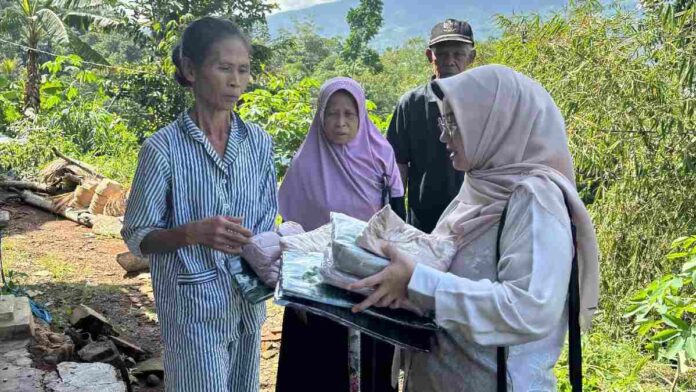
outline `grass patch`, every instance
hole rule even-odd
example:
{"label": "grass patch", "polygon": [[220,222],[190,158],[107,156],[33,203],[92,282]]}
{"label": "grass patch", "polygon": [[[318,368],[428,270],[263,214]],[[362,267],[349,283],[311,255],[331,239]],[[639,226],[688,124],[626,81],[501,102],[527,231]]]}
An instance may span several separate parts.
{"label": "grass patch", "polygon": [[74,266],[69,263],[59,259],[54,256],[50,255],[46,255],[39,258],[37,262],[41,267],[51,273],[53,278],[58,281],[64,281],[72,277],[75,271]]}
{"label": "grass patch", "polygon": [[[668,363],[659,362],[653,359],[651,355],[640,350],[641,345],[639,339],[629,339],[617,340],[612,337],[605,324],[595,325],[593,332],[588,335],[583,336],[583,391],[623,391],[661,392],[670,390],[676,374],[676,369]],[[558,380],[558,391],[571,391],[568,379],[567,344],[554,370]],[[696,368],[689,373],[681,375],[674,387],[673,391],[692,391],[696,389]]]}

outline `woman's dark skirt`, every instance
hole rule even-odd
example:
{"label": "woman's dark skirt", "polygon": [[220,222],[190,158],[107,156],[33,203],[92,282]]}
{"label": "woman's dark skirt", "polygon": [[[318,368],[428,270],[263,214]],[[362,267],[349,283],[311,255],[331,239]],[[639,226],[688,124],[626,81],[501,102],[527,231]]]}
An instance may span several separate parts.
{"label": "woman's dark skirt", "polygon": [[[276,392],[349,392],[348,328],[330,320],[311,314],[306,314],[306,322],[299,312],[291,308],[286,308],[284,314],[282,337],[279,360]],[[396,392],[396,388],[391,388],[391,367],[394,350],[394,346],[361,334],[361,392]]]}

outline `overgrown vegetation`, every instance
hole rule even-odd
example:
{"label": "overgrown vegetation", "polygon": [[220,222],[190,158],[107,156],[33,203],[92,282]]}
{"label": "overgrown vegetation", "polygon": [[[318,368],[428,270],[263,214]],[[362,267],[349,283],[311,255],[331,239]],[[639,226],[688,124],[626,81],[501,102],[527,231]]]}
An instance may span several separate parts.
{"label": "overgrown vegetation", "polygon": [[[477,64],[505,63],[539,80],[549,90],[565,116],[581,194],[590,208],[599,236],[601,251],[601,303],[594,331],[585,338],[586,382],[589,390],[664,390],[671,387],[676,375],[680,355],[689,359],[694,333],[693,247],[696,230],[696,34],[696,7],[693,2],[645,0],[640,11],[608,7],[594,1],[571,3],[565,12],[547,16],[525,15],[498,18],[500,37],[479,43]],[[71,30],[96,50],[108,48],[109,68],[85,62],[67,45],[47,37],[41,49],[63,56],[40,55],[40,110],[24,112],[28,58],[26,50],[6,50],[0,56],[0,132],[17,140],[0,145],[0,172],[28,178],[52,158],[50,148],[56,147],[98,167],[106,175],[127,183],[132,176],[140,143],[191,103],[188,95],[171,81],[170,50],[186,22],[206,12],[233,15],[254,33],[254,42],[260,50],[255,59],[255,79],[238,110],[244,119],[260,123],[274,138],[278,171],[281,176],[312,122],[318,86],[328,78],[341,75],[357,78],[366,89],[374,122],[384,130],[400,95],[428,80],[430,73],[424,54],[425,42],[415,39],[372,58],[364,45],[371,31],[363,32],[359,52],[346,56],[351,47],[341,38],[322,38],[311,24],[300,24],[278,41],[270,41],[264,32],[263,17],[269,10],[265,1],[201,2],[187,12],[167,2],[135,2],[128,3],[141,9],[146,18],[121,20],[118,31],[109,32],[84,26]],[[696,388],[693,378],[682,374],[674,385],[676,389]],[[563,362],[557,367],[561,390],[568,390]],[[626,323],[625,312],[637,317],[637,328]],[[692,235],[673,246],[674,238]],[[0,39],[20,34],[10,31]],[[382,2],[369,2],[373,10]]]}

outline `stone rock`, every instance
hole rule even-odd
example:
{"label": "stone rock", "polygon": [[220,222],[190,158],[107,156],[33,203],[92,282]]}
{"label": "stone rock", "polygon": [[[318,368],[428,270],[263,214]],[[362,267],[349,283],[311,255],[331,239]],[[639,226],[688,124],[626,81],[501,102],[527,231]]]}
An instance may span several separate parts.
{"label": "stone rock", "polygon": [[161,381],[159,377],[154,374],[150,374],[147,378],[146,381],[147,385],[153,387],[159,385]]}
{"label": "stone rock", "polygon": [[118,336],[118,335],[113,326],[106,317],[87,306],[82,304],[75,308],[74,308],[69,322],[75,327],[89,333],[92,337],[94,339],[101,335],[109,335]]}
{"label": "stone rock", "polygon": [[131,357],[126,357],[124,361],[126,366],[129,368],[134,368],[136,365],[137,364],[135,360]]}
{"label": "stone rock", "polygon": [[94,234],[108,237],[113,238],[122,239],[120,234],[122,227],[122,222],[120,218],[97,214],[92,217],[91,220],[93,225],[92,227],[92,231]]}
{"label": "stone rock", "polygon": [[113,343],[109,341],[101,342],[94,342],[90,343],[77,352],[80,359],[86,362],[99,362],[112,363],[118,356],[118,351]]}
{"label": "stone rock", "polygon": [[0,230],[3,229],[7,228],[9,226],[10,216],[9,212],[0,210]]}
{"label": "stone rock", "polygon": [[25,392],[36,392],[43,391],[43,380],[46,374],[44,371],[29,367],[21,367],[8,364],[0,367],[0,391]]}
{"label": "stone rock", "polygon": [[14,305],[15,303],[13,295],[2,295],[0,298],[0,321],[9,321],[13,320],[14,316]]}
{"label": "stone rock", "polygon": [[125,392],[126,388],[125,384],[117,378],[116,370],[113,366],[103,363],[86,363],[64,362],[57,366],[58,375],[52,374],[45,379],[45,390],[49,392]]}
{"label": "stone rock", "polygon": [[0,341],[5,340],[25,339],[33,336],[34,326],[34,322],[29,303],[29,298],[25,297],[17,297],[11,296],[14,303],[13,308],[13,315],[11,320],[0,321]]}
{"label": "stone rock", "polygon": [[153,358],[139,363],[132,373],[137,376],[144,375],[155,374],[159,376],[164,376],[164,367],[163,363],[162,358]]}
{"label": "stone rock", "polygon": [[117,255],[116,259],[118,263],[125,271],[130,272],[135,272],[149,270],[149,260],[146,258],[138,257],[130,252],[124,252]]}
{"label": "stone rock", "polygon": [[58,364],[59,360],[59,359],[57,354],[48,354],[43,357],[43,359],[44,363],[48,365],[54,365]]}
{"label": "stone rock", "polygon": [[81,349],[92,341],[90,334],[88,332],[84,332],[80,330],[77,330],[73,328],[65,328],[65,334],[70,337],[71,341],[74,342],[75,346],[77,350]]}

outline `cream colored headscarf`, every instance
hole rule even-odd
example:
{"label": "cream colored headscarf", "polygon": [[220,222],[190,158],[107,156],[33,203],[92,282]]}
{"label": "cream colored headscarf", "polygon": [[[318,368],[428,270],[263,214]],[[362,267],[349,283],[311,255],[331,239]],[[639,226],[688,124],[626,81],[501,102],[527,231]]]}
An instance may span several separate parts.
{"label": "cream colored headscarf", "polygon": [[[598,303],[599,281],[598,248],[594,227],[587,210],[577,192],[574,179],[572,158],[569,151],[564,121],[558,108],[546,90],[535,81],[507,67],[499,65],[488,65],[475,68],[453,77],[436,81],[453,112],[464,144],[463,157],[466,163],[466,176],[459,194],[445,211],[433,233],[453,237],[460,246],[466,245],[497,223],[510,196],[517,186],[527,186],[545,208],[560,217],[568,213],[562,201],[558,200],[548,187],[533,184],[547,184],[561,188],[570,207],[572,220],[577,228],[577,246],[579,269],[581,305],[580,316],[582,329],[588,329]],[[540,177],[550,181],[523,181],[531,177]]]}

